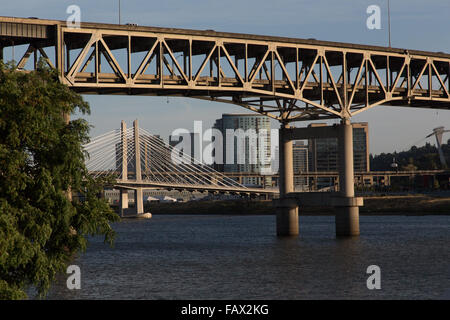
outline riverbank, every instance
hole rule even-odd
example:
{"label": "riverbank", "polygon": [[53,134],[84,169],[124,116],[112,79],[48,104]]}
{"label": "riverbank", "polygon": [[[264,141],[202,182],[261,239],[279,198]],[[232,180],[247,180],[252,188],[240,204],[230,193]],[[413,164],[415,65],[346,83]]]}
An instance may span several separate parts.
{"label": "riverbank", "polygon": [[[450,215],[450,197],[441,197],[426,195],[385,196],[376,196],[364,197],[364,207],[360,208],[360,215]],[[154,214],[208,214],[261,215],[271,215],[275,213],[275,209],[272,205],[272,201],[254,201],[241,200],[239,201],[195,201],[180,203],[152,203],[145,206],[145,211]],[[334,215],[334,208],[325,206],[321,207],[301,207],[300,212],[301,215]]]}
{"label": "riverbank", "polygon": [[360,208],[361,214],[383,214],[387,213],[396,214],[403,214],[406,212],[411,215],[450,215],[450,197],[440,197],[429,195],[418,195],[396,196],[389,196],[380,196],[364,197],[364,207]]}

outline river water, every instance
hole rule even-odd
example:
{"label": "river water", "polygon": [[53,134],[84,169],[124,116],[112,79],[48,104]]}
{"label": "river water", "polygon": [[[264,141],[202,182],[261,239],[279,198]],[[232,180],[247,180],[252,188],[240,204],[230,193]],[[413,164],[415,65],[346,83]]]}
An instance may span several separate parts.
{"label": "river water", "polygon": [[[108,247],[100,237],[91,238],[87,251],[79,256],[73,263],[79,266],[81,271],[81,290],[69,290],[66,286],[66,275],[62,275],[49,292],[48,299],[443,299],[450,299],[450,216],[360,216],[361,237],[349,239],[336,239],[334,233],[334,216],[300,216],[300,236],[293,238],[276,238],[275,233],[275,216],[156,215],[150,220],[125,220],[113,225],[117,234],[114,248]],[[378,265],[381,271],[381,290],[368,290],[366,283],[369,276],[366,272],[369,265]]]}

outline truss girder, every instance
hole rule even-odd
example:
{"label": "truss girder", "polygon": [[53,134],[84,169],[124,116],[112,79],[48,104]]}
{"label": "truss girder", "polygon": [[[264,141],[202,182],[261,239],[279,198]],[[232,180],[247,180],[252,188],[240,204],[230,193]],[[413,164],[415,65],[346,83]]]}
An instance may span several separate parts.
{"label": "truss girder", "polygon": [[211,35],[181,34],[110,28],[94,27],[75,29],[67,28],[63,25],[57,25],[54,38],[55,58],[53,63],[43,49],[49,43],[30,41],[29,47],[17,66],[22,70],[31,56],[41,54],[50,65],[59,67],[61,81],[76,91],[85,94],[174,95],[232,103],[284,122],[328,118],[348,118],[378,105],[390,105],[450,109],[450,58],[445,55],[439,55],[404,52],[373,47],[366,49],[328,44],[308,44],[285,41],[252,39],[248,37]]}

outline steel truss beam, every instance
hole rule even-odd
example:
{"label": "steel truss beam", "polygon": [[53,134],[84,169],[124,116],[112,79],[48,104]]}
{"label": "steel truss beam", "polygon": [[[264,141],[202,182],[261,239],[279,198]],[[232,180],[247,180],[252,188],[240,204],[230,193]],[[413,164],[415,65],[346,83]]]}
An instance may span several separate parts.
{"label": "steel truss beam", "polygon": [[[204,99],[235,104],[284,122],[330,118],[348,118],[379,105],[388,105],[450,109],[450,55],[326,42],[254,36],[211,32],[206,35],[198,31],[143,28],[97,24],[84,24],[78,29],[68,28],[61,22],[48,23],[48,28],[54,30],[46,40],[23,37],[20,42],[30,44],[17,66],[22,71],[33,52],[36,60],[39,53],[49,65],[58,67],[60,74],[60,80],[76,91],[85,94],[169,95]],[[56,50],[53,63],[44,50],[48,46]],[[7,47],[12,42],[4,35],[0,40],[0,47]],[[18,19],[24,23],[29,19]]]}

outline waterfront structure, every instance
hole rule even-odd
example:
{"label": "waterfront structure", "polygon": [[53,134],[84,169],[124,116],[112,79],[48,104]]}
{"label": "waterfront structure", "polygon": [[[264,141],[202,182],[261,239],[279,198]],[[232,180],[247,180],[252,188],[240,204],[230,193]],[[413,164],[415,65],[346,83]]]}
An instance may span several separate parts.
{"label": "waterfront structure", "polygon": [[[179,202],[196,201],[207,197],[209,193],[205,192],[192,192],[180,190],[170,190],[172,191],[161,189],[149,189],[143,191],[143,199],[144,203],[156,200],[160,201],[166,197],[170,197],[175,199]],[[104,196],[110,204],[119,204],[120,198],[120,190],[116,189],[106,189],[104,192]],[[129,203],[134,203],[133,192],[132,190],[128,191]]]}

